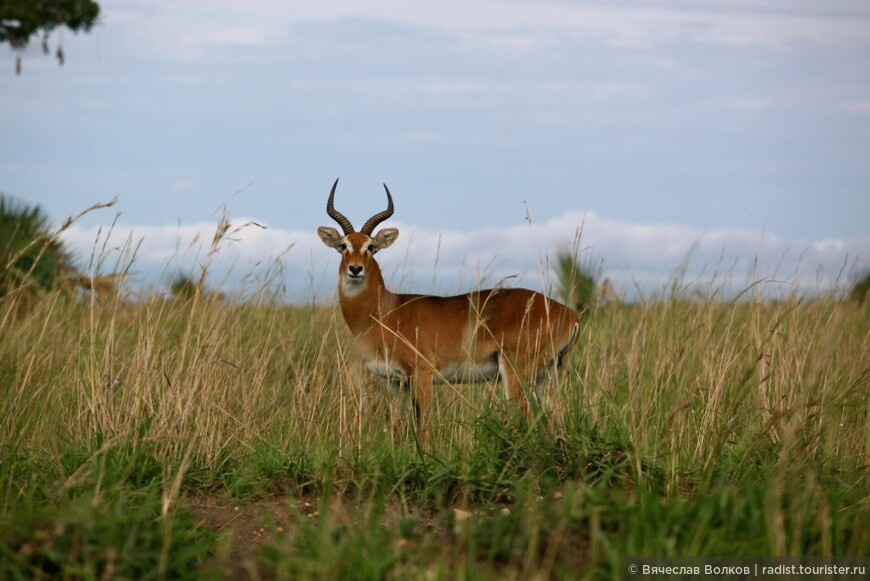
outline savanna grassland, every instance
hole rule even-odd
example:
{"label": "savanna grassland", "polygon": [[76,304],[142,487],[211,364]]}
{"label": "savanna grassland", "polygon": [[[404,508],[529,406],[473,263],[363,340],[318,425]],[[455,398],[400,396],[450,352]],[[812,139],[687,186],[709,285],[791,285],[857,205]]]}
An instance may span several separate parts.
{"label": "savanna grassland", "polygon": [[417,443],[409,397],[364,375],[336,307],[288,307],[266,295],[238,303],[196,293],[184,300],[101,301],[60,290],[26,298],[13,294],[0,301],[0,578],[355,578],[498,579],[619,577],[621,557],[641,555],[870,555],[870,304],[830,298],[762,300],[751,290],[734,302],[675,296],[633,305],[607,304],[585,317],[578,344],[549,389],[537,422],[528,422],[502,401],[497,384],[437,386],[429,445]]}

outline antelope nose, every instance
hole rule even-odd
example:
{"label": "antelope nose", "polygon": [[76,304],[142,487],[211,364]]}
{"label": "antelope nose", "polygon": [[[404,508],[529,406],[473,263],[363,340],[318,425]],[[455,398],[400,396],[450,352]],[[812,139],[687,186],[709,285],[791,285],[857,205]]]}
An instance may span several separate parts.
{"label": "antelope nose", "polygon": [[348,267],[348,270],[350,275],[356,277],[356,276],[360,276],[363,270],[363,266],[356,266],[352,265]]}

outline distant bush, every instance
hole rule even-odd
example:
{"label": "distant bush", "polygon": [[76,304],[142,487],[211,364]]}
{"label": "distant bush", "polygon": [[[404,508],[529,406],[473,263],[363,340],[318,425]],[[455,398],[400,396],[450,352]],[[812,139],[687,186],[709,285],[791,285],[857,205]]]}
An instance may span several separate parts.
{"label": "distant bush", "polygon": [[557,252],[554,268],[556,273],[558,288],[558,296],[566,305],[572,308],[582,315],[592,312],[597,304],[601,263],[592,256],[580,257],[574,248],[563,248]]}
{"label": "distant bush", "polygon": [[865,270],[865,271],[857,273],[850,288],[848,295],[850,299],[861,304],[870,296],[870,269]]}
{"label": "distant bush", "polygon": [[47,290],[55,287],[66,277],[74,272],[72,255],[53,233],[49,219],[39,206],[30,206],[19,200],[0,193],[0,297],[14,288],[24,286]]}
{"label": "distant bush", "polygon": [[204,278],[198,281],[191,277],[182,274],[173,279],[170,285],[169,289],[175,299],[184,301],[191,300],[197,295],[214,300],[222,301],[226,298],[223,292],[209,290],[204,284]]}
{"label": "distant bush", "polygon": [[197,294],[197,283],[192,278],[185,275],[179,275],[170,283],[170,290],[174,297],[178,299],[185,300],[191,299]]}

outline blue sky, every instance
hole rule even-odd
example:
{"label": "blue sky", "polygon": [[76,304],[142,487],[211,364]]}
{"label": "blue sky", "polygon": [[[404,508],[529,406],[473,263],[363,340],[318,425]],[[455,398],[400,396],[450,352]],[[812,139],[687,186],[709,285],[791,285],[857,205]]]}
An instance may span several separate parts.
{"label": "blue sky", "polygon": [[547,257],[583,226],[582,246],[622,288],[661,285],[691,252],[689,273],[700,283],[728,271],[742,284],[748,273],[789,280],[806,288],[830,283],[840,271],[867,265],[870,248],[870,4],[863,0],[773,0],[605,2],[463,0],[387,2],[178,1],[102,1],[101,25],[88,35],[63,34],[66,63],[62,68],[34,44],[23,56],[23,74],[15,76],[12,50],[0,51],[0,191],[41,205],[58,223],[92,204],[118,196],[116,208],[93,213],[64,234],[70,244],[86,253],[113,223],[107,270],[127,240],[141,243],[133,272],[140,284],[168,276],[166,270],[194,268],[198,246],[187,250],[196,233],[210,241],[222,202],[234,223],[258,222],[242,230],[221,254],[238,277],[279,257],[290,296],[329,295],[338,258],[315,238],[316,226],[330,223],[323,206],[333,179],[341,177],[336,206],[358,224],[384,206],[382,182],[388,183],[396,201],[395,225],[402,231],[398,245],[382,255],[393,284],[408,290],[444,292],[520,273],[520,284],[546,287]]}

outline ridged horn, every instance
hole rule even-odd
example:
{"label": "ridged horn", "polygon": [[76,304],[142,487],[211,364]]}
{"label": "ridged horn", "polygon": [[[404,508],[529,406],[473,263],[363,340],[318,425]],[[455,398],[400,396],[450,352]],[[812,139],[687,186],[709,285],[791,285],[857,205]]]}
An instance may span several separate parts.
{"label": "ridged horn", "polygon": [[327,213],[332,218],[342,227],[345,235],[353,233],[354,229],[349,219],[339,212],[334,207],[334,197],[338,181],[338,179],[336,179],[329,195],[327,206]]}
{"label": "ridged horn", "polygon": [[390,217],[394,211],[393,201],[389,190],[385,183],[384,186],[388,200],[388,205],[387,209],[374,215],[368,220],[360,231],[360,232],[369,236],[373,233],[375,227]]}

